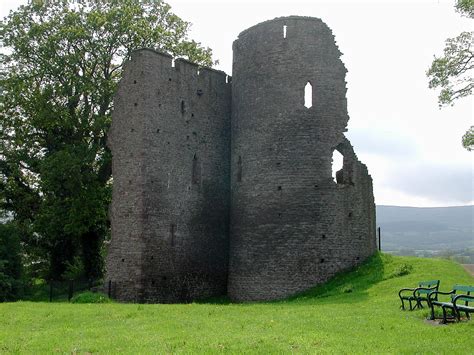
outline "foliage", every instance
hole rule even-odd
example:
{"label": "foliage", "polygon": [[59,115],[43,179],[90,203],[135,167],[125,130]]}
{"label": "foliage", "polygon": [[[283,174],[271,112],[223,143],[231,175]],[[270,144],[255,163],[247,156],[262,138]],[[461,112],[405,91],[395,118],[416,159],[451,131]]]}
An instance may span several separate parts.
{"label": "foliage", "polygon": [[101,293],[98,293],[87,291],[76,295],[71,299],[71,303],[83,304],[98,303],[110,303],[111,301],[107,296]]}
{"label": "foliage", "polygon": [[471,126],[469,130],[463,135],[462,139],[462,143],[465,148],[469,151],[472,151],[474,148],[474,126]]}
{"label": "foliage", "polygon": [[471,18],[474,18],[474,0],[457,0],[455,5],[456,11],[460,13],[463,17],[464,16]]}
{"label": "foliage", "polygon": [[[440,107],[447,105],[453,105],[456,100],[473,94],[474,80],[472,72],[474,68],[474,53],[472,49],[473,39],[473,31],[462,32],[458,37],[446,39],[444,53],[441,57],[435,57],[427,73],[430,88],[442,88],[438,97],[438,102]],[[455,7],[458,12],[463,16],[474,19],[474,0],[457,0]],[[463,137],[462,143],[466,149],[471,150],[473,139],[474,141],[472,126]]]}
{"label": "foliage", "polygon": [[68,280],[75,280],[79,279],[84,276],[84,267],[81,259],[77,256],[75,256],[72,262],[66,261],[66,269],[62,276],[63,276],[63,279]]}
{"label": "foliage", "polygon": [[81,254],[86,278],[98,279],[102,272],[102,246],[109,233],[107,210],[111,194],[111,155],[106,143],[113,105],[113,95],[121,76],[123,66],[133,50],[144,47],[153,48],[186,58],[202,65],[211,65],[211,50],[189,39],[187,35],[190,25],[171,12],[169,5],[159,0],[113,0],[107,1],[81,0],[42,1],[38,0],[21,7],[0,22],[0,170],[0,210],[10,211],[21,231],[26,254],[35,261],[49,261],[49,278],[59,279],[77,256]]}
{"label": "foliage", "polygon": [[[283,353],[386,354],[443,353],[464,354],[474,347],[474,320],[443,326],[434,326],[425,320],[427,309],[410,312],[399,310],[398,290],[403,287],[415,287],[421,280],[441,279],[441,291],[449,290],[453,284],[474,284],[474,280],[459,265],[446,260],[399,257],[378,254],[352,272],[339,275],[324,286],[318,287],[290,300],[242,304],[217,303],[167,304],[143,305],[114,303],[104,304],[30,303],[0,304],[3,325],[0,329],[0,350],[6,353],[103,353],[236,353],[279,354]],[[408,276],[388,279],[388,275],[404,264],[413,265],[413,271]],[[340,292],[351,284],[354,288],[351,293]]]}
{"label": "foliage", "polygon": [[444,56],[435,58],[427,74],[430,79],[429,84],[430,88],[442,87],[438,99],[440,106],[444,105],[453,104],[455,100],[472,94],[474,83],[471,72],[474,67],[472,47],[472,32],[462,32],[459,36],[452,38],[446,40],[446,46],[444,50]]}
{"label": "foliage", "polygon": [[12,222],[7,224],[0,224],[0,302],[16,300],[22,294],[22,266],[20,242],[20,238],[19,233],[16,227]]}

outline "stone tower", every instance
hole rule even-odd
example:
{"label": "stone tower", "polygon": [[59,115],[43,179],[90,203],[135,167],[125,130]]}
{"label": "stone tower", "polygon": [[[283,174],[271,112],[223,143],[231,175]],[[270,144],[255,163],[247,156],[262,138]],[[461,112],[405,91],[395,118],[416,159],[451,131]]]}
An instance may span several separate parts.
{"label": "stone tower", "polygon": [[195,65],[183,60],[172,61],[171,56],[148,50],[135,52],[127,64],[115,98],[115,107],[109,141],[113,156],[114,183],[111,209],[112,236],[107,265],[107,279],[112,281],[112,296],[120,300],[138,302],[179,302],[226,293],[228,253],[230,146],[230,86],[224,73],[210,69],[200,69]]}
{"label": "stone tower", "polygon": [[[172,61],[170,56],[150,50],[137,50],[127,64],[115,100],[115,108],[109,142],[113,155],[113,199],[110,211],[112,223],[112,241],[108,252],[106,280],[113,297],[123,301],[148,302],[178,302],[226,294],[236,301],[277,299],[291,295],[325,281],[339,271],[358,265],[376,250],[375,231],[375,211],[371,179],[366,167],[359,162],[344,134],[348,119],[346,103],[345,69],[330,29],[320,19],[291,16],[262,23],[242,32],[234,43],[233,79],[218,71],[202,68],[183,60]],[[339,151],[344,157],[342,170],[337,173],[337,182],[330,176],[333,150]],[[305,107],[304,92],[308,84],[312,89],[312,101]]]}
{"label": "stone tower", "polygon": [[[364,165],[358,161],[349,143],[343,135],[348,121],[346,101],[345,69],[331,31],[320,19],[300,17],[287,17],[261,23],[241,33],[233,45],[232,122],[231,233],[228,293],[232,298],[238,300],[254,300],[282,298],[325,281],[339,271],[356,265],[375,251],[374,205],[371,180]],[[332,154],[336,149],[344,155],[344,166],[337,183],[332,178]],[[312,87],[311,107],[305,107],[304,92],[307,85]]]}

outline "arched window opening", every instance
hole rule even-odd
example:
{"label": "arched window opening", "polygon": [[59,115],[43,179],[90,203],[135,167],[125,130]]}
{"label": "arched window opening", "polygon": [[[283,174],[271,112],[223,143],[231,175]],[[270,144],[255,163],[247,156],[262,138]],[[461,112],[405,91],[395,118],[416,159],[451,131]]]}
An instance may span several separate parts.
{"label": "arched window opening", "polygon": [[339,151],[335,150],[333,151],[332,160],[332,176],[335,182],[339,183],[338,184],[342,183],[343,179],[342,180],[343,164],[343,156]]}
{"label": "arched window opening", "polygon": [[308,81],[305,87],[304,94],[304,106],[307,108],[311,108],[312,106],[312,86],[310,82]]}

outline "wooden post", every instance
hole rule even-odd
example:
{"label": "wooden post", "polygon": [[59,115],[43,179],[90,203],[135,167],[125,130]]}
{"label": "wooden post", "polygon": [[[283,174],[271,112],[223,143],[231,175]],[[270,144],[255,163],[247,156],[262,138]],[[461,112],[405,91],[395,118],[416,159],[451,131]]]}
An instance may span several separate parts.
{"label": "wooden post", "polygon": [[379,251],[381,251],[381,229],[379,226],[377,230],[378,232],[378,241]]}

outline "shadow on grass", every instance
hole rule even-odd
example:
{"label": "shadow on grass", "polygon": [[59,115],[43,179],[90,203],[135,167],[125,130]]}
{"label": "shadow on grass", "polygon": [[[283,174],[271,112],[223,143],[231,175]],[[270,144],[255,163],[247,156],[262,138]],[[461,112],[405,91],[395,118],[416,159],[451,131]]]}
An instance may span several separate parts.
{"label": "shadow on grass", "polygon": [[[343,272],[338,274],[322,285],[314,287],[308,290],[283,300],[255,302],[249,304],[255,304],[296,303],[316,300],[324,302],[326,297],[328,302],[335,303],[354,303],[364,301],[367,297],[365,291],[377,283],[384,280],[384,265],[392,260],[392,256],[378,253],[368,258],[363,264],[352,270]],[[216,304],[223,305],[234,304],[227,296],[206,299],[194,302],[200,304]]]}

